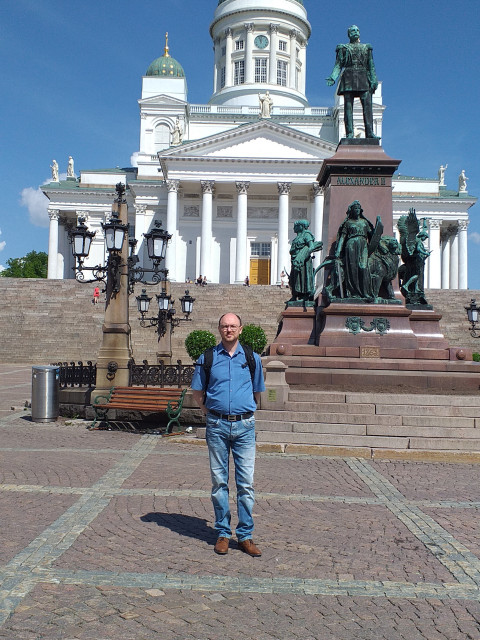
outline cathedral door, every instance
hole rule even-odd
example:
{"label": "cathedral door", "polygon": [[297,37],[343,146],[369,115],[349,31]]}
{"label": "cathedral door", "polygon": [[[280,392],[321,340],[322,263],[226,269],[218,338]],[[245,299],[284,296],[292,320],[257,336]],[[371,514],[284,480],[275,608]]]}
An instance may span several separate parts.
{"label": "cathedral door", "polygon": [[249,276],[251,285],[266,285],[270,284],[270,272],[271,262],[269,258],[251,258],[250,263],[250,274]]}
{"label": "cathedral door", "polygon": [[270,285],[271,253],[271,243],[267,242],[251,242],[250,247],[250,270],[249,277],[251,285],[255,284],[260,285]]}

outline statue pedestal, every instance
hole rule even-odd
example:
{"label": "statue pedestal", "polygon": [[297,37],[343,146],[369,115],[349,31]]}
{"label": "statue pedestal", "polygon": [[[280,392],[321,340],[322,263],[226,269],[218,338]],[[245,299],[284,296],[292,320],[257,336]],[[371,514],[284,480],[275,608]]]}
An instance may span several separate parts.
{"label": "statue pedestal", "polygon": [[280,324],[280,330],[275,342],[276,343],[295,345],[315,345],[315,309],[312,307],[288,307],[282,314],[282,320]]}
{"label": "statue pedestal", "polygon": [[[392,284],[396,299],[378,303],[367,302],[363,299],[342,299],[337,289],[328,300],[321,285],[316,294],[317,308],[288,307],[283,313],[280,330],[264,361],[264,367],[271,361],[287,364],[286,379],[289,385],[385,387],[460,389],[479,389],[474,364],[466,361],[468,349],[450,348],[440,329],[441,315],[427,305],[423,307],[407,307],[398,287],[398,280],[395,276]],[[387,156],[377,140],[341,140],[334,156],[324,161],[318,177],[319,184],[325,188],[324,222],[323,229],[324,257],[333,255],[333,248],[340,225],[344,222],[349,205],[355,200],[360,201],[364,215],[373,225],[377,215],[381,216],[385,235],[393,236],[392,177],[400,162]]]}
{"label": "statue pedestal", "polygon": [[335,355],[349,357],[415,357],[415,351],[418,347],[418,341],[409,322],[411,311],[400,305],[375,304],[333,303],[327,307],[318,309],[317,324],[319,337],[318,346],[326,348],[326,355]]}
{"label": "statue pedestal", "polygon": [[324,160],[317,178],[319,185],[325,188],[324,223],[322,238],[325,256],[335,241],[338,230],[345,218],[348,207],[354,200],[360,200],[365,216],[374,224],[377,215],[381,215],[385,235],[393,235],[392,176],[401,162],[388,156],[380,145],[378,140],[352,139],[343,139],[339,144],[336,152],[331,158]]}

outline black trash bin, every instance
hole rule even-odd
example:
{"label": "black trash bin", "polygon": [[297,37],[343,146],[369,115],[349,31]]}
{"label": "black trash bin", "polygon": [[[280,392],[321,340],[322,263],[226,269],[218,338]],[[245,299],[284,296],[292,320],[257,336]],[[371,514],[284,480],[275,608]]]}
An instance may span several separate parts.
{"label": "black trash bin", "polygon": [[53,366],[32,366],[32,389],[31,418],[33,422],[48,422],[55,421],[59,415],[59,376],[60,372],[59,367]]}

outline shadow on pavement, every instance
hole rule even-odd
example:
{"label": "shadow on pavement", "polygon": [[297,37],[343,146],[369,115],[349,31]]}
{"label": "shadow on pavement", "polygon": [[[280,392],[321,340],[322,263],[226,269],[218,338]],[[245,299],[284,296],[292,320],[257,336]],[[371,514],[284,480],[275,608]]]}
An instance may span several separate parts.
{"label": "shadow on pavement", "polygon": [[176,513],[170,513],[152,512],[140,517],[141,521],[146,522],[155,522],[158,526],[167,528],[181,535],[201,540],[210,544],[215,544],[217,536],[215,531],[212,527],[207,525],[207,520]]}

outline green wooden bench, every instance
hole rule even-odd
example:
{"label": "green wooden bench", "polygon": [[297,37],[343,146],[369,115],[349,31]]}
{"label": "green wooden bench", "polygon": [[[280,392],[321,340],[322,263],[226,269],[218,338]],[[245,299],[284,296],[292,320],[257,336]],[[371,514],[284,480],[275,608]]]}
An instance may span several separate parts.
{"label": "green wooden bench", "polygon": [[183,408],[183,403],[187,389],[173,388],[139,387],[112,387],[108,395],[97,395],[92,406],[95,412],[95,418],[89,430],[100,428],[95,425],[105,422],[108,429],[110,425],[107,414],[110,409],[114,409],[147,412],[165,412],[169,420],[167,426],[167,433],[171,433],[174,424],[180,427],[179,417]]}

